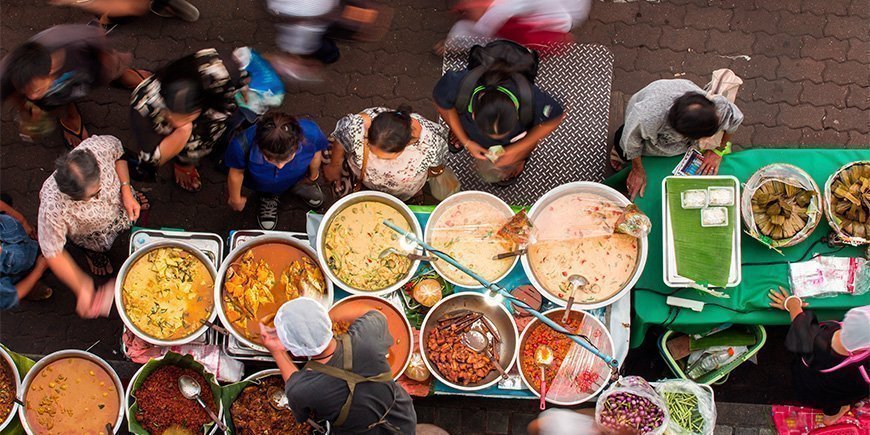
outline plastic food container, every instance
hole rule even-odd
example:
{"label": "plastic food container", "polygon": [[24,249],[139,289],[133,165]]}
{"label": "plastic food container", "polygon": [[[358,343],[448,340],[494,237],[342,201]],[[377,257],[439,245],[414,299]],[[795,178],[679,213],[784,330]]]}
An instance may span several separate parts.
{"label": "plastic food container", "polygon": [[701,223],[702,227],[723,227],[728,225],[728,210],[724,207],[706,207],[701,210]]}
{"label": "plastic food container", "polygon": [[709,199],[708,191],[700,189],[692,189],[681,192],[681,206],[685,209],[700,209],[705,207],[708,205]]}
{"label": "plastic food container", "polygon": [[708,194],[708,206],[733,206],[735,201],[735,190],[731,187],[712,186],[707,188]]}

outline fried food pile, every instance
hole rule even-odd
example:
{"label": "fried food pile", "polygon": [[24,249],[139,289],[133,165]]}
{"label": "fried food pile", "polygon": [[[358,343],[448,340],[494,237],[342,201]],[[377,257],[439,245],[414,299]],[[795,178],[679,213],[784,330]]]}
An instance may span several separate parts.
{"label": "fried food pile", "polygon": [[[445,378],[456,384],[466,385],[478,383],[487,376],[494,369],[487,357],[468,348],[462,341],[462,336],[483,318],[482,313],[471,312],[460,315],[451,316],[451,313],[439,320],[439,324],[428,335],[426,344],[429,361],[434,363],[439,373]],[[495,356],[499,352],[493,352]]]}
{"label": "fried food pile", "polygon": [[256,319],[258,308],[264,304],[274,302],[274,297],[272,290],[275,284],[275,275],[264,260],[254,261],[253,254],[250,250],[242,256],[240,263],[229,268],[225,285],[226,290],[224,297],[227,314],[229,321],[240,326],[242,331],[247,321]]}
{"label": "fried food pile", "polygon": [[322,271],[313,262],[309,257],[303,257],[291,263],[281,275],[281,281],[285,288],[287,300],[292,300],[300,297],[306,297],[318,300],[322,297],[326,290],[325,280]]}

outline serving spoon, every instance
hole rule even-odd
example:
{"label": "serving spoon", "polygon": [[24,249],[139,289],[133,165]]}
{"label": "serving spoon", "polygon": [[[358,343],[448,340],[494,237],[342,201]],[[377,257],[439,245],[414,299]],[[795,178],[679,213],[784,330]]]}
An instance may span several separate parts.
{"label": "serving spoon", "polygon": [[495,367],[503,379],[508,379],[508,375],[497,360],[493,356],[489,349],[489,343],[484,334],[476,330],[468,330],[460,339],[461,343],[477,353],[483,353]]}
{"label": "serving spoon", "polygon": [[540,410],[545,410],[546,406],[546,397],[547,393],[546,376],[547,368],[552,364],[554,356],[552,349],[545,345],[539,345],[535,351],[535,360],[541,371],[541,378],[540,391],[541,395],[540,402]]}
{"label": "serving spoon", "polygon": [[574,301],[576,292],[578,288],[588,285],[588,280],[580,275],[573,274],[568,277],[568,282],[572,287],[562,319],[563,324],[567,322],[569,318]]}
{"label": "serving spoon", "polygon": [[[285,393],[282,389],[275,387],[270,387],[267,391],[271,406],[276,410],[280,411],[284,410],[292,412],[292,410],[289,405],[289,401]],[[320,433],[326,433],[325,429],[311,418],[306,421],[313,428]]]}
{"label": "serving spoon", "polygon": [[402,252],[394,248],[387,248],[380,252],[378,256],[379,259],[383,259],[392,254],[400,256],[406,257],[411,260],[415,261],[419,260],[420,261],[434,262],[439,258],[435,257],[410,253]]}
{"label": "serving spoon", "polygon": [[227,426],[208,408],[200,397],[202,389],[199,383],[193,378],[187,375],[182,375],[178,381],[178,385],[181,392],[184,397],[189,400],[196,400],[199,404],[207,413],[213,422],[217,425],[219,429],[225,432],[228,430]]}

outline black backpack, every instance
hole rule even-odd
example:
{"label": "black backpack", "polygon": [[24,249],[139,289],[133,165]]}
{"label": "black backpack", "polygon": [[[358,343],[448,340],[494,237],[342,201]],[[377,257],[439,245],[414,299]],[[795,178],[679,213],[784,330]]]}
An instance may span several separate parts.
{"label": "black backpack", "polygon": [[489,88],[497,87],[510,81],[514,83],[518,90],[517,101],[519,108],[519,120],[522,125],[528,127],[534,122],[534,97],[532,86],[537,76],[539,65],[539,54],[535,51],[510,40],[498,40],[489,43],[485,46],[476,45],[472,47],[469,53],[467,70],[470,71],[461,82],[455,106],[458,111],[471,111],[474,96],[480,91]]}

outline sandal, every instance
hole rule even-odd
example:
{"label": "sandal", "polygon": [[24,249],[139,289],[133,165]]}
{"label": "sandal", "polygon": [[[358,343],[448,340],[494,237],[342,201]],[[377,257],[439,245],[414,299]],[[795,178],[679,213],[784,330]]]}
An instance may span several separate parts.
{"label": "sandal", "polygon": [[201,188],[201,177],[195,166],[185,166],[175,163],[174,166],[176,184],[183,189],[189,192],[198,192]]}
{"label": "sandal", "polygon": [[610,166],[616,171],[620,171],[628,163],[622,159],[614,147],[611,149],[610,156]]}
{"label": "sandal", "polygon": [[67,126],[61,121],[59,122],[64,134],[64,141],[69,149],[73,149],[79,145],[83,141],[89,137],[89,135],[80,116],[80,124],[77,131],[74,130]]}
{"label": "sandal", "polygon": [[139,203],[141,211],[145,211],[150,210],[150,203],[146,195],[139,190],[134,191],[134,196],[137,202]]}
{"label": "sandal", "polygon": [[96,276],[107,276],[114,272],[110,261],[106,255],[102,253],[91,251],[86,251],[85,256],[92,274]]}
{"label": "sandal", "polygon": [[43,301],[49,299],[53,294],[53,289],[41,282],[37,282],[35,286],[24,298],[25,300],[30,301]]}

